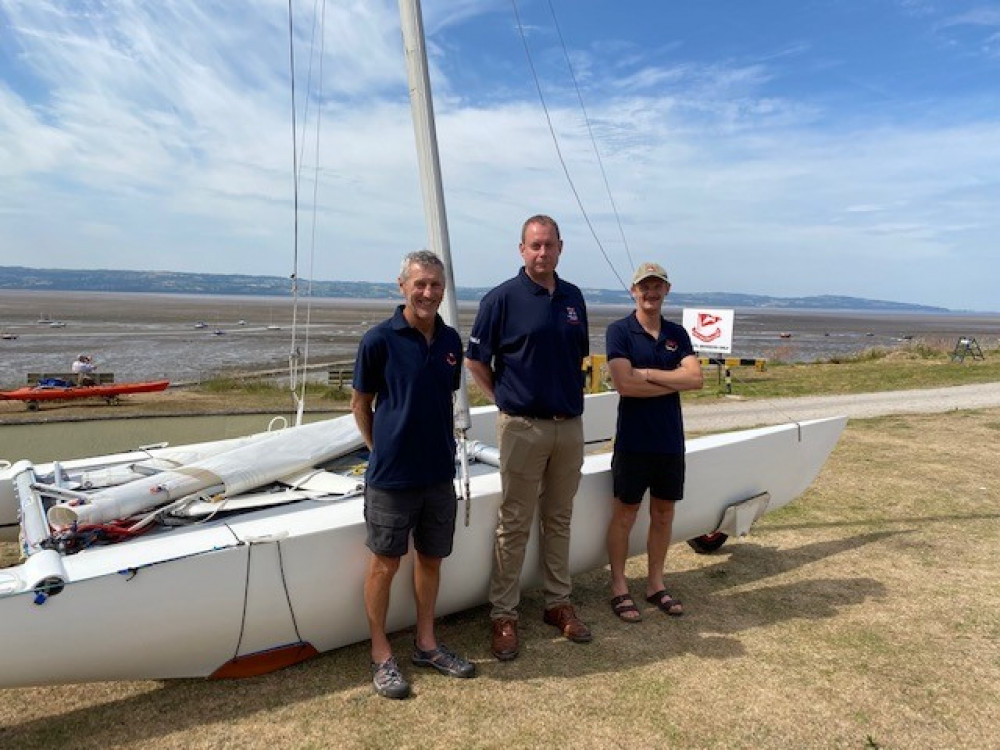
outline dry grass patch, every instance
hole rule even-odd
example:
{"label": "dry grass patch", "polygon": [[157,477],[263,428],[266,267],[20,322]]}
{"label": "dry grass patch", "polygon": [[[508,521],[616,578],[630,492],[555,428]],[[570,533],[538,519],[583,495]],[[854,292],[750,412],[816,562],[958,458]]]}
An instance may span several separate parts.
{"label": "dry grass patch", "polygon": [[[0,747],[37,748],[68,744],[78,747],[533,747],[575,745],[590,748],[671,746],[715,748],[923,748],[995,746],[1000,724],[995,708],[1000,699],[1000,564],[994,551],[1000,536],[1000,486],[993,453],[1000,437],[1000,411],[886,418],[853,422],[812,489],[789,507],[765,517],[748,540],[728,544],[716,555],[700,556],[680,544],[668,555],[670,589],[686,602],[687,616],[669,619],[643,603],[644,623],[623,625],[609,612],[605,570],[577,578],[575,599],[597,635],[590,645],[569,644],[540,622],[541,599],[533,592],[523,601],[523,656],[503,665],[489,657],[485,607],[443,619],[441,638],[478,662],[477,680],[452,680],[407,666],[411,633],[396,634],[393,643],[415,687],[415,698],[396,703],[375,697],[368,686],[367,643],[343,648],[306,664],[253,680],[217,683],[198,681],[119,683],[0,691]],[[632,591],[641,594],[644,559],[629,560]]]}

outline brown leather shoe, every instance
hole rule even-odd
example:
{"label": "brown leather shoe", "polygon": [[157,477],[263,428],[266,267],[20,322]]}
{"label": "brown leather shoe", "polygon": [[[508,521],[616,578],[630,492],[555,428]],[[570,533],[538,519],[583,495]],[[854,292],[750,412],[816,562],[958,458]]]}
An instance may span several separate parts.
{"label": "brown leather shoe", "polygon": [[588,627],[577,617],[573,606],[567,603],[555,606],[549,609],[545,610],[543,619],[545,623],[558,628],[564,637],[574,642],[585,643],[592,641],[592,634]]}
{"label": "brown leather shoe", "polygon": [[517,657],[519,653],[519,640],[517,628],[517,622],[514,618],[503,617],[492,620],[492,653],[499,661],[509,661]]}

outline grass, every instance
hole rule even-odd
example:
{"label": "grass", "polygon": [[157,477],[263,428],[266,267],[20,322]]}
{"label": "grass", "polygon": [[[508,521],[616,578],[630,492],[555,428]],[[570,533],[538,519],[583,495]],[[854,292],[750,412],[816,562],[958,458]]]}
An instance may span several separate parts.
{"label": "grass", "polygon": [[[984,360],[974,360],[968,357],[963,362],[953,362],[950,357],[953,345],[932,340],[915,340],[902,347],[890,350],[872,348],[854,355],[815,363],[785,363],[781,361],[769,361],[764,372],[759,372],[751,367],[731,368],[732,392],[743,397],[753,398],[848,394],[969,384],[1000,381],[1000,349],[984,350]],[[716,398],[725,392],[725,383],[715,365],[705,368],[705,386],[701,391],[684,393],[684,399],[694,401]]]}
{"label": "grass", "polygon": [[[974,360],[967,356],[964,362],[952,362],[953,343],[934,339],[919,339],[893,349],[869,348],[855,354],[813,363],[791,363],[771,358],[762,372],[751,366],[730,367],[731,384],[727,392],[724,369],[710,364],[703,368],[705,380],[703,390],[682,393],[685,402],[714,400],[729,393],[745,398],[764,398],[848,394],[949,386],[1000,381],[1000,349],[983,350],[984,360]],[[490,403],[470,380],[470,401],[474,406]],[[602,371],[601,390],[610,389],[610,378]]]}
{"label": "grass", "polygon": [[[994,552],[1000,524],[1000,481],[995,470],[995,447],[1000,439],[1000,410],[853,420],[814,485],[795,503],[762,519],[747,540],[729,542],[716,555],[696,555],[683,544],[670,550],[667,584],[687,605],[685,618],[666,618],[643,603],[644,622],[634,626],[617,622],[607,605],[607,572],[576,577],[574,598],[596,634],[593,644],[566,643],[540,622],[541,597],[530,591],[523,601],[523,656],[504,665],[490,658],[485,607],[441,619],[438,633],[447,643],[476,661],[481,674],[474,680],[452,680],[408,666],[411,632],[397,633],[392,640],[417,693],[410,701],[392,702],[373,696],[367,679],[367,643],[346,647],[285,671],[244,681],[123,682],[0,691],[0,747],[186,747],[407,748],[580,746],[590,748],[646,747],[739,748],[922,748],[995,746],[1000,723],[995,708],[1000,695],[1000,564]],[[644,559],[636,556],[627,567],[634,593],[642,586]]]}
{"label": "grass", "polygon": [[[0,747],[185,747],[540,747],[552,745],[720,748],[919,748],[995,746],[1000,724],[995,707],[1000,697],[1000,564],[994,550],[1000,531],[1000,481],[995,470],[995,447],[1000,441],[1000,409],[853,420],[814,485],[796,502],[760,521],[746,540],[731,541],[713,556],[696,555],[685,545],[674,546],[668,558],[668,586],[688,607],[685,618],[666,618],[643,604],[644,622],[636,627],[619,623],[609,611],[604,569],[575,579],[575,601],[595,632],[595,642],[582,647],[555,637],[538,619],[542,601],[536,591],[524,596],[523,656],[506,665],[490,658],[485,607],[441,619],[440,638],[478,663],[480,676],[460,682],[413,669],[407,663],[412,632],[395,633],[392,641],[417,694],[402,704],[379,699],[369,690],[366,643],[350,646],[281,672],[245,681],[124,682],[0,691]],[[901,351],[864,353],[850,360],[806,365],[771,363],[765,373],[734,369],[734,392],[749,397],[847,393],[999,381],[1000,351],[987,351],[985,361],[949,362],[947,350],[917,342]],[[219,395],[239,401],[267,401],[267,391],[220,384]],[[636,556],[626,568],[635,593],[642,585],[645,559]],[[698,398],[718,398],[709,369],[705,387]],[[0,565],[13,561],[14,545],[0,545]]]}
{"label": "grass", "polygon": [[[221,376],[201,382],[191,390],[211,394],[227,394],[235,396],[244,396],[268,398],[287,398],[289,391],[288,387],[279,385],[253,377],[241,377]],[[305,389],[306,400],[315,399],[331,401],[348,401],[351,397],[350,388],[314,383],[307,383]],[[297,392],[302,393],[300,388]]]}

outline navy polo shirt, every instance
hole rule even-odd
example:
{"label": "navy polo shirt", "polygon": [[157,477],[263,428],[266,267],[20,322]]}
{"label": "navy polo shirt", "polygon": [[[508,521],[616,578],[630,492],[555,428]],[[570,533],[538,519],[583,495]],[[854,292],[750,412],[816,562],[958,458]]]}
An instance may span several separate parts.
{"label": "navy polo shirt", "polygon": [[373,425],[373,449],[366,473],[366,481],[373,486],[385,489],[415,489],[451,480],[455,475],[455,444],[452,393],[461,385],[462,344],[458,333],[436,316],[434,337],[429,346],[424,335],[406,322],[401,304],[392,317],[369,330],[360,341],[353,378],[353,389],[368,394],[376,394]]}
{"label": "navy polo shirt", "polygon": [[522,267],[518,275],[490,291],[482,300],[471,332],[467,355],[470,359],[489,365],[494,373],[495,402],[504,413],[528,417],[579,416],[583,411],[583,386],[582,359],[589,354],[588,322],[586,307],[582,294],[576,286],[557,277],[553,295],[530,279]]}
{"label": "navy polo shirt", "polygon": [[[680,394],[675,392],[655,397],[621,397],[619,401],[615,450],[649,453],[683,454],[685,449]],[[695,355],[688,333],[684,328],[661,317],[659,337],[655,340],[643,329],[634,312],[628,316],[611,324],[606,331],[606,353],[609,362],[616,358],[625,358],[637,369],[651,368],[669,370],[676,369],[685,357]]]}

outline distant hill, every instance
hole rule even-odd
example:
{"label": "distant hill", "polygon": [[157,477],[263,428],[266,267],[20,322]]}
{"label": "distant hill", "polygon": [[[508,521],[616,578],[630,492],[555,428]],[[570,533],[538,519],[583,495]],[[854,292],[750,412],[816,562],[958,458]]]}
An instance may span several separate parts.
{"label": "distant hill", "polygon": [[[130,292],[221,295],[288,296],[291,291],[291,280],[284,277],[231,274],[209,274],[153,271],[45,269],[0,266],[0,289],[59,291]],[[702,292],[698,293],[671,293],[671,302],[678,306],[699,307],[797,309],[838,309],[913,312],[950,312],[945,308],[914,304],[832,295],[787,298],[724,292]],[[398,296],[397,285],[389,283],[329,281],[313,281],[311,285],[313,297],[384,299]],[[585,288],[584,293],[588,302],[594,304],[628,304],[632,301],[626,291]],[[475,301],[482,297],[488,288],[460,287],[457,291],[459,300]]]}

